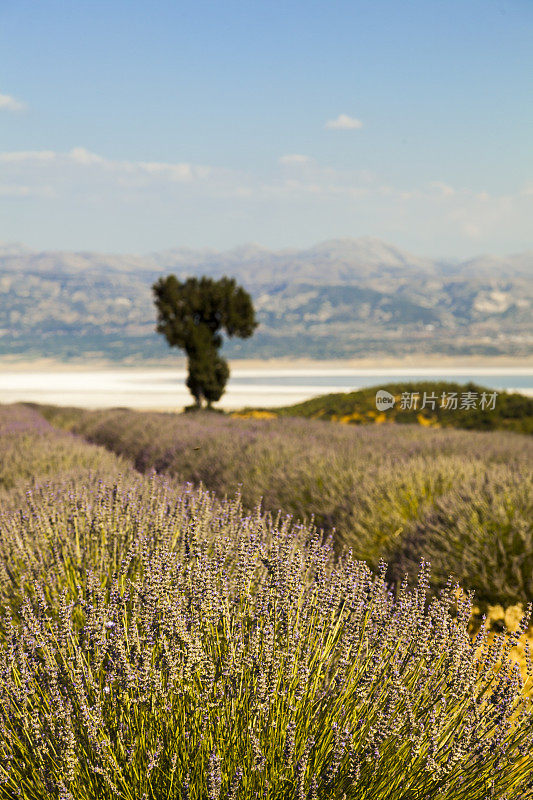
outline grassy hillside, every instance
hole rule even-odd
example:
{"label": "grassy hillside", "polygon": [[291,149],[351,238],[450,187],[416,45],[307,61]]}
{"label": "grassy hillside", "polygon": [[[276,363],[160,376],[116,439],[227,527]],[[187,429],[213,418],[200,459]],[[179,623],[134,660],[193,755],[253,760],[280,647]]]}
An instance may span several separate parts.
{"label": "grassy hillside", "polygon": [[[335,421],[348,424],[395,423],[403,424],[416,423],[426,426],[439,427],[453,427],[472,430],[509,430],[524,433],[533,433],[533,399],[518,393],[498,392],[494,409],[480,408],[481,396],[485,394],[488,402],[494,390],[471,383],[461,384],[446,382],[421,382],[391,383],[347,393],[336,393],[320,396],[291,406],[276,408],[245,409],[233,415],[244,418],[258,416],[294,416]],[[376,393],[379,389],[386,390],[396,398],[394,406],[385,411],[377,411],[376,406]],[[402,394],[418,394],[417,408],[402,408]],[[476,395],[476,408],[461,408],[462,400],[468,392]],[[445,408],[446,401],[454,393],[457,398],[457,409]],[[426,407],[421,407],[426,396]]]}
{"label": "grassy hillside", "polygon": [[[484,627],[473,640],[471,600],[449,583],[438,599],[427,596],[430,576],[424,565],[413,587],[391,593],[384,566],[374,572],[346,552],[339,556],[311,525],[244,509],[239,497],[221,501],[208,492],[137,474],[131,464],[66,432],[53,430],[34,410],[0,406],[0,454],[7,497],[27,478],[30,491],[13,498],[16,507],[0,506],[0,800],[250,800],[363,800],[531,800],[533,793],[533,716],[528,691],[509,652],[524,639],[527,623],[516,609],[503,615],[513,633],[496,637]],[[171,415],[112,415],[103,419],[61,411],[63,424],[103,426],[133,451],[137,435],[154,444],[145,461],[173,445],[176,453],[211,447],[215,465],[226,441],[234,457],[244,449],[266,470],[268,450],[260,426],[267,427],[277,449],[286,441],[281,460],[302,447],[303,433],[314,434],[313,457],[342,449],[372,466],[371,453],[384,452],[383,428],[352,430],[304,420],[246,421],[185,415],[169,424]],[[424,475],[415,468],[427,450],[427,467],[440,449],[457,469],[460,447],[480,474],[483,454],[490,488],[509,460],[516,476],[529,452],[530,439],[512,435],[423,430],[403,427],[388,467],[409,466],[403,489],[413,488]],[[39,447],[47,448],[50,464],[43,483],[26,473]],[[288,471],[289,491],[298,492],[298,474]],[[234,467],[244,479],[251,463],[245,458]],[[318,435],[318,429],[330,434],[329,443]]]}

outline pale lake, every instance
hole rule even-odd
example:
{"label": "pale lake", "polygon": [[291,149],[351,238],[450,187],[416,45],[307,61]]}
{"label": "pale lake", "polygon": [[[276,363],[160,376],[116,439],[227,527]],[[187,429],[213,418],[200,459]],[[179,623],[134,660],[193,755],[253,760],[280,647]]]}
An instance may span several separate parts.
{"label": "pale lake", "polygon": [[[533,396],[533,368],[470,368],[334,369],[296,369],[242,368],[234,367],[225,393],[218,406],[225,409],[236,409],[248,406],[272,407],[292,404],[321,394],[350,391],[371,386],[378,388],[390,382],[425,380],[445,380],[464,384],[470,381],[496,391],[512,390]],[[0,404],[22,401],[91,408],[124,407],[143,409],[179,410],[192,403],[192,399],[185,385],[186,371],[182,369],[117,367],[117,368],[73,370],[67,369],[0,371]]]}

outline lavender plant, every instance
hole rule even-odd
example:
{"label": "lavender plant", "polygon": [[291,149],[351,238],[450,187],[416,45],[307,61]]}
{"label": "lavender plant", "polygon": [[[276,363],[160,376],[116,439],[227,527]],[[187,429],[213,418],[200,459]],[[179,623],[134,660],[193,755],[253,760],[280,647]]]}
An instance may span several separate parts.
{"label": "lavender plant", "polygon": [[[532,438],[510,433],[422,429],[418,426],[378,426],[358,428],[313,420],[284,418],[271,420],[233,419],[222,415],[158,414],[115,410],[96,412],[47,408],[47,416],[126,457],[141,471],[153,469],[179,480],[202,484],[222,497],[233,494],[239,485],[245,508],[252,509],[260,499],[265,509],[293,514],[295,518],[311,521],[333,535],[338,553],[346,546],[375,569],[382,557],[395,566],[393,574],[400,582],[405,569],[415,573],[421,556],[427,555],[433,563],[439,585],[445,584],[450,568],[466,587],[475,587],[486,603],[500,603],[512,597],[512,602],[533,600],[530,557],[531,469],[533,450]],[[502,475],[510,471],[518,487],[516,513],[502,512]],[[477,498],[479,484],[484,484],[482,505]],[[439,497],[446,505],[446,514],[438,510]]]}
{"label": "lavender plant", "polygon": [[459,487],[455,486],[436,500],[419,521],[413,524],[403,539],[391,570],[392,577],[401,578],[406,572],[413,576],[421,557],[431,560],[434,586],[443,586],[451,572],[462,585],[475,590],[478,605],[487,606],[497,600],[506,607],[533,597],[533,507],[532,476],[530,472],[523,473],[507,466],[500,465],[489,472],[474,474]]}
{"label": "lavender plant", "polygon": [[[0,449],[17,486],[22,487],[33,454],[49,452],[50,470],[19,498],[16,512],[4,499],[15,490],[4,489],[0,523],[0,798],[87,800],[114,798],[178,798],[222,800],[243,798],[361,800],[533,798],[533,716],[516,666],[508,657],[528,620],[510,637],[492,637],[482,628],[474,642],[469,635],[471,597],[458,594],[449,580],[438,597],[428,595],[429,573],[424,563],[414,589],[403,583],[398,594],[390,592],[384,563],[374,572],[347,551],[339,557],[312,524],[293,524],[290,517],[245,511],[240,496],[220,502],[213,494],[154,476],[146,478],[97,448],[49,429],[32,411],[0,408]],[[421,509],[450,484],[426,483],[421,463],[414,492],[399,468],[434,448],[457,459],[454,441],[421,440],[408,431],[386,467],[397,472],[398,489],[382,502],[402,517],[409,508]],[[278,468],[259,429],[251,450],[274,472]],[[510,449],[509,439],[487,441],[495,467]],[[329,446],[320,438],[312,454],[327,456]],[[375,442],[361,441],[358,456],[369,454]],[[289,441],[282,453],[286,464],[295,445]],[[300,463],[301,477],[312,471]],[[509,484],[501,492],[509,499]],[[533,671],[526,649],[527,669]]]}
{"label": "lavender plant", "polygon": [[10,508],[0,510],[0,604],[18,614],[25,593],[35,596],[35,587],[46,575],[46,596],[55,608],[63,591],[72,597],[89,569],[98,574],[103,586],[108,588],[113,575],[127,563],[131,576],[138,569],[140,544],[148,531],[155,542],[161,538],[176,545],[189,535],[189,529],[203,531],[204,535],[214,537],[229,535],[237,529],[242,513],[239,496],[222,508],[216,499],[204,491],[195,492],[190,485],[179,491],[171,483],[153,477],[147,478],[133,473],[122,476],[117,484],[93,475],[90,480],[47,483],[25,492],[24,500],[15,512]]}
{"label": "lavender plant", "polygon": [[[117,476],[122,472],[128,471],[129,467],[126,461],[120,457],[109,453],[102,447],[90,446],[80,436],[59,431],[52,426],[36,411],[22,405],[0,406],[0,496],[6,499],[8,491],[23,487],[22,493],[30,485],[68,475],[75,479],[81,479],[85,474],[96,473],[108,476]],[[20,492],[14,494],[20,497]]]}
{"label": "lavender plant", "polygon": [[[417,584],[394,595],[386,582],[384,564],[376,574],[348,552],[336,559],[330,542],[323,543],[317,529],[260,513],[245,516],[239,500],[220,502],[207,492],[181,492],[155,478],[124,486],[102,483],[96,493],[82,487],[54,494],[45,489],[34,498],[32,515],[4,515],[0,523],[3,571],[0,658],[0,798],[83,800],[185,798],[192,800],[226,800],[230,798],[400,800],[514,800],[533,797],[533,716],[516,667],[507,657],[514,640],[488,642],[484,631],[472,642],[467,632],[472,599],[458,598],[450,581],[438,598],[428,599],[428,567],[423,563]],[[21,543],[18,566],[12,562]]]}

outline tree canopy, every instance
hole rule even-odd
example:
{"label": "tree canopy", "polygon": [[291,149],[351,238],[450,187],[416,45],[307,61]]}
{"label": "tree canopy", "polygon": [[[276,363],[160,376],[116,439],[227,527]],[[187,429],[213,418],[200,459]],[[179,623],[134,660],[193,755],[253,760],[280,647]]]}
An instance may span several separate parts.
{"label": "tree canopy", "polygon": [[251,298],[244,288],[237,285],[235,279],[226,277],[217,280],[204,276],[200,278],[190,277],[182,282],[173,274],[158,280],[152,287],[158,317],[156,331],[164,336],[169,344],[185,351],[188,358],[188,372],[187,385],[197,404],[201,408],[204,398],[209,406],[223,395],[229,375],[228,363],[217,353],[223,342],[221,331],[232,337],[249,338],[258,325]]}

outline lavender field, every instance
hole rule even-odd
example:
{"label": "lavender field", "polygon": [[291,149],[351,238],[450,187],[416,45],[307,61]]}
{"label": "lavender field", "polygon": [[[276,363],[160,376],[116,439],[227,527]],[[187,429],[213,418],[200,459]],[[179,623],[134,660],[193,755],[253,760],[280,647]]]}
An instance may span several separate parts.
{"label": "lavender field", "polygon": [[[423,429],[415,426],[355,429],[312,420],[241,420],[214,414],[181,415],[4,406],[0,411],[0,798],[75,800],[139,799],[246,800],[513,800],[533,798],[532,663],[525,642],[529,621],[521,612],[532,598],[531,438],[510,433]],[[482,611],[500,622],[501,634],[479,620]],[[515,658],[521,642],[522,671]]]}
{"label": "lavender field", "polygon": [[475,589],[477,601],[485,611],[487,604],[533,602],[533,499],[532,486],[533,438],[506,432],[470,432],[448,429],[422,429],[418,425],[354,427],[307,419],[238,419],[215,413],[185,414],[153,413],[118,410],[91,411],[50,407],[40,409],[54,424],[75,432],[127,459],[139,471],[146,474],[153,470],[182,483],[201,484],[222,499],[240,492],[245,509],[252,510],[260,501],[265,511],[291,513],[295,519],[312,522],[332,537],[337,553],[346,547],[375,569],[383,558],[389,565],[388,576],[400,581],[406,571],[415,578],[421,558],[432,561],[432,586],[443,588],[450,574],[468,589]]}

